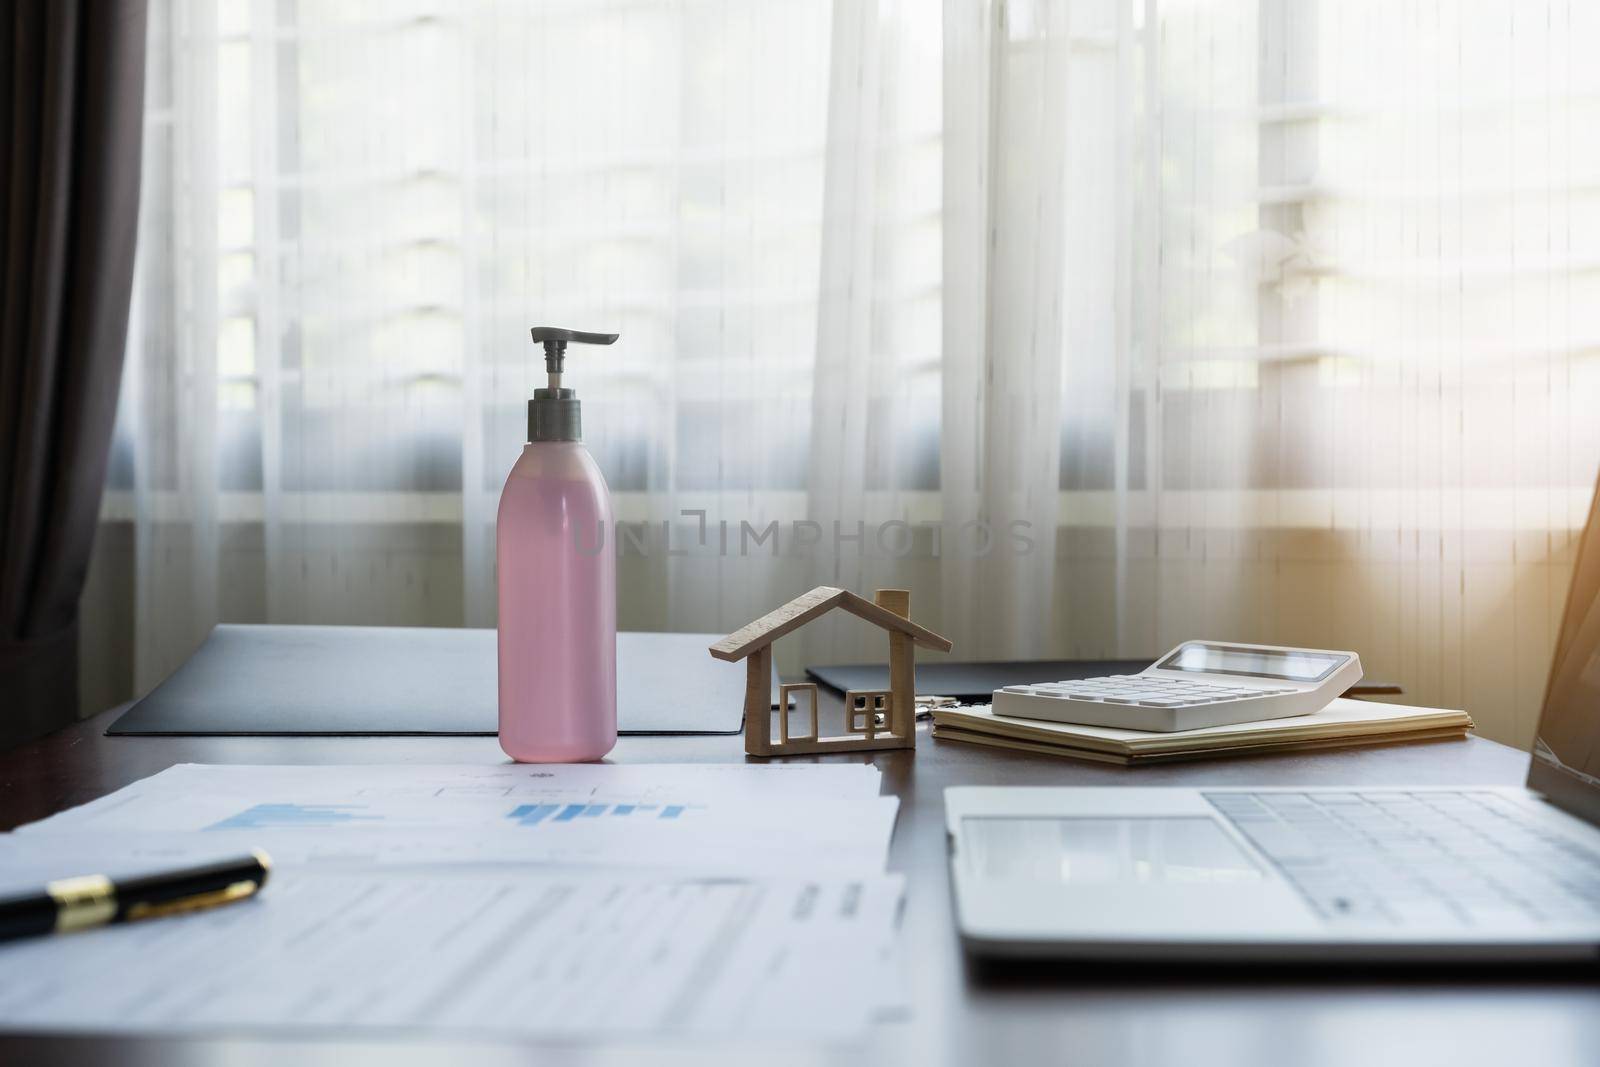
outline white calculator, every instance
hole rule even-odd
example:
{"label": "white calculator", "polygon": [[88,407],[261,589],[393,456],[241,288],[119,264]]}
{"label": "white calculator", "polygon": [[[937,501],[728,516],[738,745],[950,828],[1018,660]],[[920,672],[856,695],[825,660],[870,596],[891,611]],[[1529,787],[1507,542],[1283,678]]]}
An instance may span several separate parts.
{"label": "white calculator", "polygon": [[1310,714],[1323,708],[1363,677],[1358,655],[1352,652],[1199,641],[1185,642],[1138,674],[1008,686],[993,692],[993,712],[998,715],[1137,730],[1167,732]]}

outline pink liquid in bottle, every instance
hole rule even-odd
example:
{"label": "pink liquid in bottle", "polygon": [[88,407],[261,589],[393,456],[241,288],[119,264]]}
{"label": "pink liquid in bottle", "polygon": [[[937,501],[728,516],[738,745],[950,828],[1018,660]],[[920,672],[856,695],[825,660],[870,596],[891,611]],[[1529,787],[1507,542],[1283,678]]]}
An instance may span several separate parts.
{"label": "pink liquid in bottle", "polygon": [[616,642],[615,556],[608,489],[599,467],[580,442],[551,440],[528,443],[506,479],[497,516],[499,711],[500,747],[520,762],[569,762],[599,759],[613,748],[617,739],[615,646]]}

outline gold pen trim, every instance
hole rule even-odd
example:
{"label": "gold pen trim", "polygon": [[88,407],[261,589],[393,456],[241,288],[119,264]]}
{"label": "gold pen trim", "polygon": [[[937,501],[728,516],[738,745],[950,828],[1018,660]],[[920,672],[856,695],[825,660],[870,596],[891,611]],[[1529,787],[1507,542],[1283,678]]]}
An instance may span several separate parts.
{"label": "gold pen trim", "polygon": [[49,882],[45,888],[47,894],[55,901],[57,910],[55,932],[64,933],[104,924],[114,918],[117,908],[115,886],[105,875],[88,875]]}
{"label": "gold pen trim", "polygon": [[205,909],[214,906],[230,903],[250,897],[256,892],[258,885],[255,881],[243,880],[232,884],[222,889],[157,904],[145,903],[134,904],[127,909],[125,917],[129,921],[167,916]]}

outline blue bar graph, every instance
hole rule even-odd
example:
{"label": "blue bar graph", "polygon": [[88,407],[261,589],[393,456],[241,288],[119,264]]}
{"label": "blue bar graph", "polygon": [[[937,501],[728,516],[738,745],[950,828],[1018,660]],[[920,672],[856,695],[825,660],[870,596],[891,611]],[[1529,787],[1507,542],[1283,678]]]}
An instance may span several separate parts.
{"label": "blue bar graph", "polygon": [[302,805],[290,803],[258,804],[206,828],[210,830],[293,828],[341,825],[357,821],[381,821],[381,816],[360,814],[361,807],[344,805]]}
{"label": "blue bar graph", "polygon": [[555,815],[553,821],[558,822],[569,822],[581,815],[586,806],[581,804],[568,804],[559,813]]}
{"label": "blue bar graph", "polygon": [[518,806],[507,816],[523,825],[535,825],[560,810],[561,805],[553,804],[532,804]]}
{"label": "blue bar graph", "polygon": [[640,817],[651,816],[661,819],[678,819],[693,806],[685,804],[655,804],[621,803],[616,804],[545,803],[517,805],[505,817],[523,826],[534,826],[542,822],[565,823],[602,816],[617,817]]}

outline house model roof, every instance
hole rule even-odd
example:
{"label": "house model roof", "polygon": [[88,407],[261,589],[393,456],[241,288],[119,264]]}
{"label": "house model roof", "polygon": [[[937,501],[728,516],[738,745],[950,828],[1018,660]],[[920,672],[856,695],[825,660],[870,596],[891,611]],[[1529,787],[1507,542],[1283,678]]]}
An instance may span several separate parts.
{"label": "house model roof", "polygon": [[904,634],[917,646],[947,652],[953,646],[949,640],[853,593],[837,587],[819,586],[746,625],[710,647],[711,656],[731,662],[740,660],[757,650],[837,607],[886,629]]}

